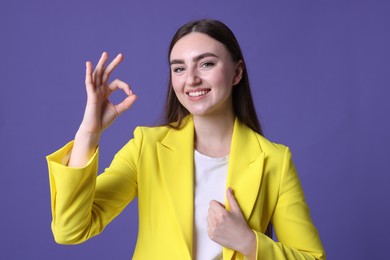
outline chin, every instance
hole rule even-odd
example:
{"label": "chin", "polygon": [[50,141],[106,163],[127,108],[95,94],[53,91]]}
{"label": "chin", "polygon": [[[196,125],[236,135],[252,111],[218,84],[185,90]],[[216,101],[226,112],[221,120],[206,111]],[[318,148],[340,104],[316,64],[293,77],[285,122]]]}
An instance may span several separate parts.
{"label": "chin", "polygon": [[195,107],[190,105],[188,106],[184,106],[190,114],[198,116],[199,115],[203,115],[207,114],[210,110],[207,108],[202,106],[200,107]]}

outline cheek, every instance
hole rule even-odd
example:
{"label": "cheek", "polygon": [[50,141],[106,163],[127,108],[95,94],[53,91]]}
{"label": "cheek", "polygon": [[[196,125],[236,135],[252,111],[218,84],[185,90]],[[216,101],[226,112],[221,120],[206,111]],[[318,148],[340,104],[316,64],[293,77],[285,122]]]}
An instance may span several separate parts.
{"label": "cheek", "polygon": [[181,104],[182,102],[184,97],[182,96],[184,95],[183,92],[183,87],[181,87],[181,86],[177,80],[172,79],[171,81],[172,83],[172,88],[174,93],[176,97],[180,102]]}
{"label": "cheek", "polygon": [[231,87],[233,84],[234,75],[234,71],[229,67],[224,67],[222,68],[214,74],[214,81],[218,83],[220,84],[218,85],[223,85],[227,87]]}
{"label": "cheek", "polygon": [[181,95],[180,94],[181,92],[179,88],[173,84],[172,87],[174,93],[178,99],[181,99]]}
{"label": "cheek", "polygon": [[171,80],[172,86],[175,92],[179,91],[182,85],[182,83],[180,79],[181,78],[175,77],[171,77]]}

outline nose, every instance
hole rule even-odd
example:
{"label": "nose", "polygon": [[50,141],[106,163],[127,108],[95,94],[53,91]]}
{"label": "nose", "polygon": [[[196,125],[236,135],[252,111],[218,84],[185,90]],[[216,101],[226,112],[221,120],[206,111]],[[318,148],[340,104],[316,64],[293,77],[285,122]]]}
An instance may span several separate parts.
{"label": "nose", "polygon": [[187,71],[186,84],[189,86],[196,86],[200,84],[201,82],[201,78],[200,78],[196,69],[188,69]]}

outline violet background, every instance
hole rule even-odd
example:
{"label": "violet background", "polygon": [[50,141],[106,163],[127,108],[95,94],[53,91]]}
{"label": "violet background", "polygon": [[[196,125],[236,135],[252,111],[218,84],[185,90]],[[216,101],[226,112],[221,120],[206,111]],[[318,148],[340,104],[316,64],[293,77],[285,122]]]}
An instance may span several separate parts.
{"label": "violet background", "polygon": [[[390,53],[390,5],[388,1],[326,1],[320,0],[270,1],[178,1],[174,0],[160,1],[91,0],[81,1],[26,0],[0,1],[0,166],[0,259],[130,259],[135,245],[137,230],[136,200],[100,235],[78,246],[57,245],[53,239],[50,227],[51,218],[48,177],[45,156],[59,148],[73,138],[82,117],[86,95],[83,87],[85,60],[96,62],[102,51],[108,51],[111,57],[122,51],[126,59],[113,76],[129,82],[139,97],[133,108],[122,116],[104,134],[101,144],[100,170],[108,165],[116,151],[130,139],[135,126],[157,124],[161,115],[168,77],[167,50],[170,39],[177,28],[191,19],[208,18],[221,19],[234,31],[242,47],[248,66],[256,106],[267,137],[273,141],[290,146],[314,221],[318,228],[329,259],[385,259],[390,240],[388,223],[390,218],[389,195],[390,96],[389,85]],[[118,100],[123,96],[115,93],[113,99]]]}

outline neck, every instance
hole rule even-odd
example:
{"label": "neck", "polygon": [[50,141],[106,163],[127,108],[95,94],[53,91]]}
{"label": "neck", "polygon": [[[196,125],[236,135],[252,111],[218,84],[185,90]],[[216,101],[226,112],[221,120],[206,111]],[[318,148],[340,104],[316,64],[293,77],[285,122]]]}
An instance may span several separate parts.
{"label": "neck", "polygon": [[193,116],[195,131],[195,149],[201,153],[211,157],[220,157],[228,155],[230,152],[230,148],[234,125],[235,117],[233,113],[226,113],[226,114],[214,116]]}

